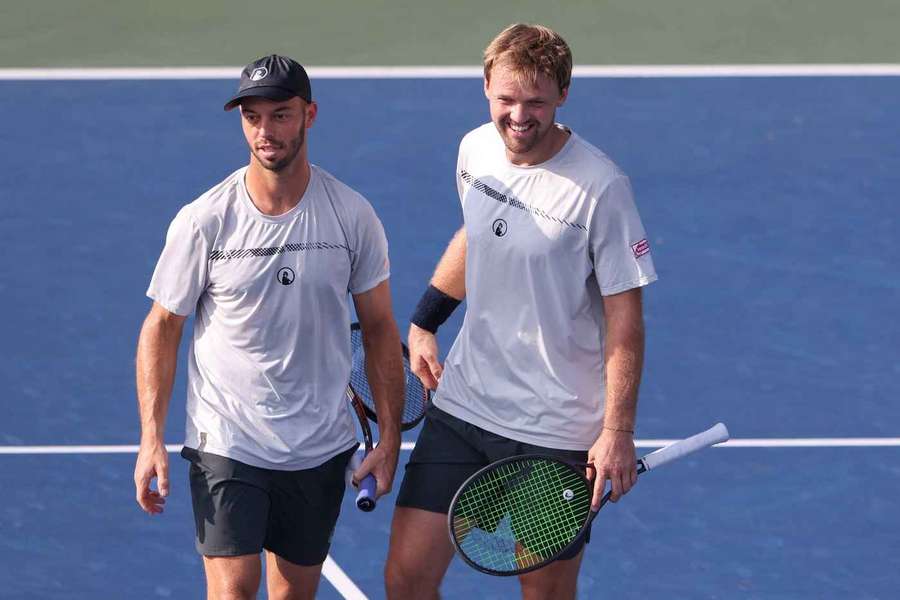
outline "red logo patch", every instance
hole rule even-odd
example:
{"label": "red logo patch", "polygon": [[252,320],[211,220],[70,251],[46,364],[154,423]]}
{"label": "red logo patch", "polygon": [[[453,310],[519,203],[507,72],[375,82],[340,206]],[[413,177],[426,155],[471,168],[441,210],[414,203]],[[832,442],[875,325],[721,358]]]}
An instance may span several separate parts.
{"label": "red logo patch", "polygon": [[643,239],[638,242],[631,245],[631,248],[635,257],[638,258],[650,252],[650,247],[649,243],[647,239]]}

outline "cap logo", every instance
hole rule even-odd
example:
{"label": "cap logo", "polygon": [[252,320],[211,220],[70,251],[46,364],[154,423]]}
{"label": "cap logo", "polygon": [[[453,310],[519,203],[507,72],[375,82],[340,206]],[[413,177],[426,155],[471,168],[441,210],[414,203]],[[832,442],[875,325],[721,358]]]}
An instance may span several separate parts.
{"label": "cap logo", "polygon": [[254,70],[249,78],[253,81],[258,81],[264,79],[268,74],[268,69],[264,67],[260,67],[255,69]]}

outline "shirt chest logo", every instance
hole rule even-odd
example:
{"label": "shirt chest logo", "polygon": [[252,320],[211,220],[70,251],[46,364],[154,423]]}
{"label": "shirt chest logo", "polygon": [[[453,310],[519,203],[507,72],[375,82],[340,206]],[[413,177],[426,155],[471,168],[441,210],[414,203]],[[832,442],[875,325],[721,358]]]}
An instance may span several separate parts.
{"label": "shirt chest logo", "polygon": [[493,222],[492,227],[493,232],[497,237],[501,237],[505,236],[508,230],[508,226],[507,222],[503,219],[498,218]]}
{"label": "shirt chest logo", "polygon": [[295,278],[295,273],[291,268],[287,267],[282,267],[277,273],[276,277],[279,283],[285,286],[290,285],[294,282]]}
{"label": "shirt chest logo", "polygon": [[543,220],[560,224],[577,230],[587,231],[586,226],[580,223],[575,222],[552,215],[540,208],[526,203],[508,194],[499,191],[486,184],[472,175],[467,170],[459,170],[459,177],[470,186],[481,193],[485,196],[499,203],[530,214]]}

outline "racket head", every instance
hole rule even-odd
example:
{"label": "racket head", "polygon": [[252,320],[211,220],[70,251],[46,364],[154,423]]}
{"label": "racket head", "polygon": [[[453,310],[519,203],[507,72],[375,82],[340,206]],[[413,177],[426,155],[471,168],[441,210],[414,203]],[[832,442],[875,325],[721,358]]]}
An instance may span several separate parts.
{"label": "racket head", "polygon": [[[405,393],[404,404],[400,427],[402,431],[407,431],[417,426],[424,416],[426,407],[430,401],[430,391],[425,388],[417,376],[411,371],[409,359],[409,351],[406,345],[401,343],[405,385]],[[352,356],[350,384],[361,400],[366,414],[373,422],[377,423],[376,408],[365,370],[365,353],[362,342],[362,335],[360,326],[358,322],[353,322],[351,326],[351,346]]]}
{"label": "racket head", "polygon": [[468,565],[484,573],[501,576],[519,575],[538,569],[554,561],[580,540],[588,529],[592,514],[590,510],[593,487],[584,472],[586,465],[571,464],[555,457],[537,454],[511,456],[482,468],[465,481],[453,498],[448,513],[448,528],[454,548]]}

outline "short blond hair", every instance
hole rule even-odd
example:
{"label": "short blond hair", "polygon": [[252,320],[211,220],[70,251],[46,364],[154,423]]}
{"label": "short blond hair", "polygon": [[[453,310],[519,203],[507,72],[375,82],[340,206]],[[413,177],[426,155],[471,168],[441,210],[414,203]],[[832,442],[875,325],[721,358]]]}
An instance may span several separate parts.
{"label": "short blond hair", "polygon": [[544,75],[557,83],[561,94],[567,89],[571,81],[572,55],[569,46],[559,34],[546,26],[518,23],[509,26],[493,39],[484,52],[484,79],[489,82],[492,68],[498,65],[508,66],[522,81],[532,84],[536,82],[539,75]]}

